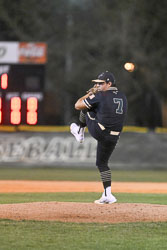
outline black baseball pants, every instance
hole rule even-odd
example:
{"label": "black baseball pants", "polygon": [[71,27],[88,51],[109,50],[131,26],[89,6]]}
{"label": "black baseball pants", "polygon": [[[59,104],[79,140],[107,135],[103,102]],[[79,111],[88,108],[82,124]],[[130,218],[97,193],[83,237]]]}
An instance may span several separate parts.
{"label": "black baseball pants", "polygon": [[97,140],[97,144],[96,161],[96,165],[98,168],[99,169],[104,188],[106,188],[109,186],[111,186],[111,171],[109,167],[108,166],[108,162],[111,155],[116,145],[119,138],[119,136],[111,135],[110,135],[108,131],[104,130],[103,130],[99,127],[98,123],[95,119],[95,113],[93,112],[87,112],[86,115],[86,124],[91,135],[91,136]]}

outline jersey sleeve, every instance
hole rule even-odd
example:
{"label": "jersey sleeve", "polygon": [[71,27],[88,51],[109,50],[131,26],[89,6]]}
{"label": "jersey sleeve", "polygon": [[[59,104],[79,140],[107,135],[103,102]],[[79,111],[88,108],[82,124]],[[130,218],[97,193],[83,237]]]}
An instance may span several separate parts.
{"label": "jersey sleeve", "polygon": [[85,99],[83,101],[87,108],[90,109],[97,107],[99,102],[99,96],[97,93],[96,95],[92,94],[92,95]]}

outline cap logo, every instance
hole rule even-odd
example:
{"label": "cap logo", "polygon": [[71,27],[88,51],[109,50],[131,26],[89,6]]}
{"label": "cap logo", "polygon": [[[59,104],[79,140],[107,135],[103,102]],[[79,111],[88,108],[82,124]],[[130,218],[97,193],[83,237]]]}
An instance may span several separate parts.
{"label": "cap logo", "polygon": [[99,75],[99,78],[103,76],[105,74],[103,73]]}

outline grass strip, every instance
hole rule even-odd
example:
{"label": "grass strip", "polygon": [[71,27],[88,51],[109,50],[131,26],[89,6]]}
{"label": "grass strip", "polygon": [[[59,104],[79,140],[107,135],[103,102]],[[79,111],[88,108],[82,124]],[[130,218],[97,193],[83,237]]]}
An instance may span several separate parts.
{"label": "grass strip", "polygon": [[[0,168],[0,180],[60,180],[83,181],[100,181],[100,177],[99,173],[97,169],[80,169],[74,168],[76,169],[62,168]],[[112,173],[112,177],[113,181],[117,181],[148,182],[166,182],[167,180],[167,170],[132,170],[134,171],[128,170],[112,170],[111,168]]]}
{"label": "grass strip", "polygon": [[89,249],[93,250],[97,249],[102,250],[102,249],[109,250],[113,249],[122,250],[122,249],[127,250],[132,249],[138,250],[145,249],[149,250],[166,249],[167,239],[166,240],[167,230],[167,222],[159,223],[131,223],[109,224],[87,223],[70,223],[52,222],[30,221],[20,221],[0,220],[0,235],[1,249],[5,250],[10,249],[55,249],[71,249],[76,250]]}
{"label": "grass strip", "polygon": [[[0,204],[24,203],[27,202],[47,202],[51,201],[68,202],[92,202],[97,199],[101,196],[101,193],[80,193],[76,192],[78,193],[0,193]],[[124,193],[116,193],[114,194],[117,198],[119,203],[145,203],[156,204],[167,205],[167,194],[146,194]]]}

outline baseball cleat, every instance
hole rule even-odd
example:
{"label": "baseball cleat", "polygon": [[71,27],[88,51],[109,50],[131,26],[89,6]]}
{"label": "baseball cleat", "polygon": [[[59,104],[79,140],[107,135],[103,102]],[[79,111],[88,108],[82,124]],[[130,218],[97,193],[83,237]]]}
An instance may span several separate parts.
{"label": "baseball cleat", "polygon": [[117,202],[117,200],[112,194],[109,196],[104,196],[106,197],[102,196],[99,200],[95,200],[94,203],[99,204],[111,204]]}
{"label": "baseball cleat", "polygon": [[70,130],[71,132],[74,136],[78,142],[83,143],[84,139],[84,134],[85,128],[80,128],[76,123],[72,123],[70,127]]}

